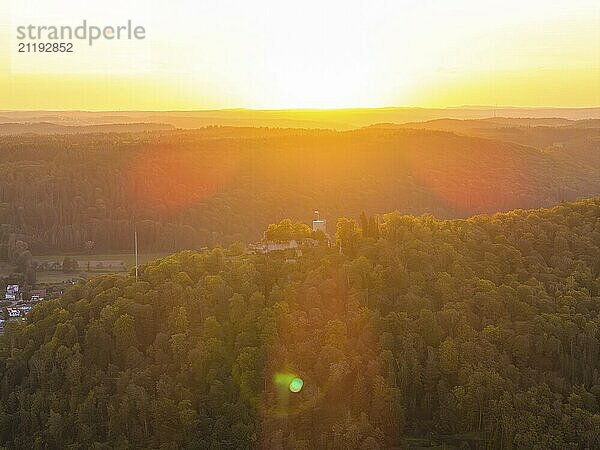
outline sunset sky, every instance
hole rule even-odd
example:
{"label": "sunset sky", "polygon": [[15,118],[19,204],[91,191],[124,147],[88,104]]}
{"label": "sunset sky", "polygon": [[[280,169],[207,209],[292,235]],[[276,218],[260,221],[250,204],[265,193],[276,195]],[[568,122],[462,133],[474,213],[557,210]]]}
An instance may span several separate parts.
{"label": "sunset sky", "polygon": [[[0,109],[97,109],[106,110],[149,109],[156,110],[236,108],[323,108],[405,106],[440,107],[466,105],[555,106],[600,106],[600,2],[584,0],[526,1],[358,0],[303,1],[247,0],[104,1],[100,2],[5,0],[0,5],[0,45],[6,49],[0,53]],[[18,53],[17,26],[28,25],[80,26],[84,19],[93,26],[121,25],[130,20],[145,27],[147,38],[139,41],[102,41],[90,46],[84,41],[75,41],[73,54]]]}

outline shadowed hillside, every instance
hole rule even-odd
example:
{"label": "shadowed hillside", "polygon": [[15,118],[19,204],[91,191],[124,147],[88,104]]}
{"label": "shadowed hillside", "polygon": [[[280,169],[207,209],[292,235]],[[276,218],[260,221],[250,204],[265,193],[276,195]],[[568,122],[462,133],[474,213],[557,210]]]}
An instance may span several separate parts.
{"label": "shadowed hillside", "polygon": [[54,251],[81,251],[86,241],[94,241],[96,251],[129,251],[135,222],[143,248],[147,251],[172,250],[258,239],[267,224],[286,217],[308,221],[316,208],[332,220],[343,215],[375,214],[394,209],[413,214],[431,213],[441,217],[462,217],[472,214],[542,206],[600,193],[600,170],[575,153],[566,158],[564,152],[438,131],[370,129],[342,132],[312,130],[215,127],[195,131],[0,137],[0,219],[5,257],[17,238],[27,240],[35,254]]}
{"label": "shadowed hillside", "polygon": [[600,120],[570,120],[558,118],[541,119],[489,118],[490,119],[470,120],[440,119],[423,122],[414,122],[399,124],[376,124],[372,128],[389,129],[411,129],[445,131],[459,134],[518,143],[557,153],[567,158],[574,158],[587,164],[592,164],[594,169],[600,168]]}

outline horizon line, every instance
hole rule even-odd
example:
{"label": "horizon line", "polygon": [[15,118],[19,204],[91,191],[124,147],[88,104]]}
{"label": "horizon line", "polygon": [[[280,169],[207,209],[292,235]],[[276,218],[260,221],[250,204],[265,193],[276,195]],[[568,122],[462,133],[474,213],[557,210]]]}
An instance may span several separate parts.
{"label": "horizon line", "polygon": [[370,107],[312,108],[254,108],[242,107],[220,108],[196,109],[82,109],[78,108],[68,109],[0,109],[0,113],[13,112],[73,112],[96,113],[109,112],[113,113],[140,112],[182,113],[183,112],[233,112],[237,111],[252,112],[316,112],[339,111],[388,110],[454,110],[458,109],[473,110],[488,110],[509,109],[520,110],[524,109],[545,110],[553,110],[557,109],[570,110],[600,109],[600,105],[592,106],[525,106],[503,105],[457,105],[455,106],[434,107],[418,106],[392,106]]}

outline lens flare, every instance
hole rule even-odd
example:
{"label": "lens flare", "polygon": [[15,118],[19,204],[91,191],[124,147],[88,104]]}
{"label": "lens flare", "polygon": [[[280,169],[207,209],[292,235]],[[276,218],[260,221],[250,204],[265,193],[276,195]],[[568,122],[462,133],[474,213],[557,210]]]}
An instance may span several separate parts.
{"label": "lens flare", "polygon": [[142,146],[135,156],[128,171],[130,179],[130,198],[143,210],[149,208],[160,209],[163,213],[167,212],[177,213],[208,200],[221,189],[229,180],[237,164],[237,160],[233,152],[213,151],[220,148],[213,142],[203,141],[201,148],[196,148],[184,142],[150,146]]}
{"label": "lens flare", "polygon": [[303,380],[301,378],[297,377],[290,382],[289,386],[289,390],[294,393],[299,393],[302,388],[304,384]]}

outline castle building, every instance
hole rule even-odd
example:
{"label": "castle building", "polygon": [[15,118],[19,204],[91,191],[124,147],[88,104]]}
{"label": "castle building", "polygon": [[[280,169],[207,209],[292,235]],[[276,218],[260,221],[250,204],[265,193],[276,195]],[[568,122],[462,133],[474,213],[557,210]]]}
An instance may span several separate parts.
{"label": "castle building", "polygon": [[314,219],[312,222],[312,229],[314,232],[319,231],[321,231],[326,234],[327,233],[326,228],[326,220],[324,219],[320,219],[319,211],[314,211]]}

